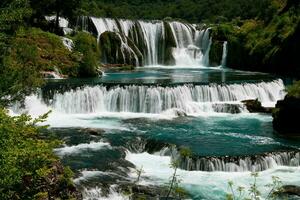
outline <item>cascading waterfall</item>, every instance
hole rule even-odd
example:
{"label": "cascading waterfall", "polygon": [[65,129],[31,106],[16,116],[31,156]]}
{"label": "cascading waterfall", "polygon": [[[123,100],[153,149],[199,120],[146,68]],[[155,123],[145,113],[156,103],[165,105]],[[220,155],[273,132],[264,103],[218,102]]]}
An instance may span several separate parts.
{"label": "cascading waterfall", "polygon": [[[209,49],[211,43],[210,38],[210,29],[198,30],[195,25],[180,23],[182,22],[143,21],[137,21],[117,19],[101,18],[97,18],[91,17],[90,19],[96,28],[98,33],[98,39],[105,31],[114,32],[125,36],[131,40],[137,49],[144,53],[143,54],[144,61],[143,62],[144,65],[158,65],[167,63],[169,58],[160,59],[160,53],[165,52],[165,48],[173,48],[172,52],[172,56],[175,60],[175,65],[191,65],[195,66],[204,65],[208,65],[209,61],[208,59]],[[174,40],[175,46],[167,46],[160,45],[170,42],[165,40]],[[134,52],[132,45],[126,45],[127,51]],[[171,29],[171,32],[165,31],[167,29]],[[168,33],[173,35],[165,35]],[[124,49],[120,50],[124,52]],[[138,64],[142,66],[142,63]]]}
{"label": "cascading waterfall", "polygon": [[240,157],[236,156],[220,157],[197,157],[199,158],[181,157],[178,153],[173,155],[172,159],[178,160],[180,164],[179,167],[186,170],[193,171],[215,171],[238,172],[248,171],[255,172],[262,171],[279,166],[300,166],[300,152],[275,152],[273,153],[267,153],[263,155],[248,156]]}
{"label": "cascading waterfall", "polygon": [[237,113],[231,110],[238,110],[238,112],[246,112],[246,110],[240,101],[250,99],[257,99],[263,103],[275,102],[280,99],[283,99],[284,95],[283,91],[284,87],[282,80],[276,80],[271,82],[251,83],[239,84],[219,85],[215,84],[211,85],[186,85],[171,87],[149,86],[137,86],[133,85],[127,86],[117,86],[110,88],[103,86],[86,87],[62,93],[55,93],[53,98],[51,106],[56,110],[66,113],[86,113],[109,112],[123,112],[146,113],[161,113],[170,109],[176,109],[188,114],[195,114],[205,112],[214,112]]}

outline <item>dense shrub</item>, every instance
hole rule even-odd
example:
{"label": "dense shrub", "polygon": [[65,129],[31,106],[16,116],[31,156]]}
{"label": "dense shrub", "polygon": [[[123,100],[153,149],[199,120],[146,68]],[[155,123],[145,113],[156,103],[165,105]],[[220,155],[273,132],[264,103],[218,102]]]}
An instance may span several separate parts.
{"label": "dense shrub", "polygon": [[58,159],[53,153],[53,148],[57,146],[60,142],[53,140],[49,140],[41,139],[40,132],[44,127],[37,127],[36,123],[43,121],[47,115],[35,120],[26,115],[22,115],[18,117],[10,117],[5,110],[0,109],[0,191],[0,199],[17,199],[27,200],[38,199],[41,195],[50,196],[54,198],[67,199],[71,198],[72,194],[57,191],[65,191],[73,187],[71,180],[72,174],[69,169],[65,169],[59,164]]}
{"label": "dense shrub", "polygon": [[82,56],[79,67],[79,76],[82,77],[94,77],[98,75],[97,71],[98,65],[99,67],[100,56],[99,47],[98,49],[97,41],[91,34],[83,32],[80,32],[75,35],[74,40],[74,50],[79,52]]}

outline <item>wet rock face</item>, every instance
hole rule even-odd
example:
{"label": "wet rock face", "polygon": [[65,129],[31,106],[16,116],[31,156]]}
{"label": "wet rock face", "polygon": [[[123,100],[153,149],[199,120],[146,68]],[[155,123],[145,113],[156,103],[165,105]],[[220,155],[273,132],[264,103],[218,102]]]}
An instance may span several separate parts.
{"label": "wet rock face", "polygon": [[270,108],[266,108],[262,106],[261,102],[257,99],[253,100],[248,100],[242,101],[246,107],[249,112],[252,113],[271,113],[272,111],[272,109]]}
{"label": "wet rock face", "polygon": [[223,50],[223,44],[224,42],[222,41],[214,40],[212,43],[209,54],[209,61],[210,66],[214,67],[219,66],[221,65]]}
{"label": "wet rock face", "polygon": [[273,115],[273,126],[275,130],[279,133],[283,135],[290,136],[300,136],[300,130],[299,117],[296,117],[299,115],[300,111],[300,99],[295,97],[289,96],[287,96],[284,100],[280,101],[276,104],[276,109]]}
{"label": "wet rock face", "polygon": [[114,32],[110,32],[109,31],[102,33],[99,40],[99,44],[101,51],[102,59],[104,63],[109,64],[124,64],[128,65],[139,66],[142,64],[143,60],[143,56],[141,52],[129,38],[123,35]]}

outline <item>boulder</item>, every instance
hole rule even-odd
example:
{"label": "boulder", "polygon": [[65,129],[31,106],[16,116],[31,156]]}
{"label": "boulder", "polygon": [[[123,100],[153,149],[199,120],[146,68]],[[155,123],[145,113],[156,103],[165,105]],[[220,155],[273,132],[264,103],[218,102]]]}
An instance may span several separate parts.
{"label": "boulder", "polygon": [[262,106],[261,102],[257,99],[253,100],[245,100],[241,102],[246,106],[247,110],[251,113],[272,113],[273,108],[266,108]]}
{"label": "boulder", "polygon": [[96,136],[100,136],[105,133],[105,131],[101,129],[87,128],[83,130],[85,131],[84,132],[88,134]]}
{"label": "boulder", "polygon": [[300,196],[300,186],[288,185],[284,185],[286,186],[282,186],[282,193],[292,194],[295,195]]}
{"label": "boulder", "polygon": [[223,52],[223,45],[224,41],[222,41],[214,40],[211,45],[209,55],[209,62],[210,66],[215,67],[220,66],[221,64]]}
{"label": "boulder", "polygon": [[275,112],[274,110],[273,117],[273,126],[276,131],[281,134],[289,136],[300,136],[300,130],[299,117],[296,117],[299,115],[300,111],[300,98],[295,97],[291,96],[286,96],[284,100],[280,101],[277,102]]}

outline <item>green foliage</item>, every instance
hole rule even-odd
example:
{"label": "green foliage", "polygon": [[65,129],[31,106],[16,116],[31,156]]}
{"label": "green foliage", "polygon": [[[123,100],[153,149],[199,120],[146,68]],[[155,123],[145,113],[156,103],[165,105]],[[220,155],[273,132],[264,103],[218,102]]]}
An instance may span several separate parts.
{"label": "green foliage", "polygon": [[37,50],[36,46],[23,41],[13,40],[12,42],[10,51],[3,57],[2,63],[0,63],[0,106],[8,106],[10,103],[24,99],[24,97],[34,91],[36,87],[40,86],[42,82],[36,63],[37,63]]}
{"label": "green foliage", "polygon": [[268,15],[268,19],[259,18],[244,20],[233,20],[232,22],[218,25],[213,25],[213,33],[212,35],[215,40],[223,41],[228,40],[228,53],[227,62],[230,67],[250,70],[269,71],[286,71],[281,67],[284,65],[289,68],[295,69],[297,66],[297,62],[296,47],[299,42],[297,35],[300,29],[299,27],[300,21],[300,4],[297,3],[290,5],[287,0],[274,0],[269,5],[271,6],[273,11]]}
{"label": "green foliage", "polygon": [[294,96],[292,97],[300,98],[300,81],[298,81],[296,82],[292,85],[287,88],[288,96]]}
{"label": "green foliage", "polygon": [[32,10],[29,4],[29,0],[2,0],[0,3],[0,32],[3,32],[7,34],[14,34],[14,33],[21,25],[25,25],[26,20],[31,17]]}
{"label": "green foliage", "polygon": [[266,16],[265,11],[272,0],[251,0],[253,1],[237,0],[180,0],[176,1],[166,0],[117,0],[112,1],[108,0],[82,0],[82,8],[88,16],[89,15],[107,17],[127,18],[134,19],[163,19],[167,16],[174,19],[178,18],[197,23],[206,20],[218,23],[239,17],[242,19],[254,18],[258,16]]}
{"label": "green foliage", "polygon": [[[235,184],[231,181],[228,182],[228,185],[230,192],[229,194],[226,194],[226,200],[259,200],[262,198],[262,194],[257,184],[257,179],[260,175],[256,172],[255,172],[250,175],[253,177],[253,183],[250,184],[250,187],[248,191],[248,197],[244,197],[246,196],[246,192],[244,187],[238,186],[235,190],[234,185]],[[278,177],[273,176],[272,179],[272,183],[266,185],[264,186],[270,188],[270,192],[266,195],[266,200],[278,200],[283,198],[283,196],[280,196],[280,192],[282,187],[282,183]]]}
{"label": "green foliage", "polygon": [[179,151],[180,155],[180,156],[185,157],[191,157],[192,156],[192,152],[190,148],[186,147],[182,147],[181,149],[180,147],[180,153]]}
{"label": "green foliage", "polygon": [[48,113],[36,119],[32,119],[29,115],[23,115],[16,117],[9,117],[5,109],[0,109],[0,194],[0,199],[10,199],[21,200],[44,199],[43,197],[49,198],[49,196],[60,199],[67,199],[72,198],[72,194],[62,191],[68,191],[68,188],[74,188],[71,178],[73,175],[72,171],[68,168],[63,168],[54,154],[52,149],[61,144],[60,141],[42,139],[40,135],[41,130],[46,128],[46,126],[37,126],[37,123],[44,122],[47,117]]}
{"label": "green foliage", "polygon": [[74,45],[74,50],[79,52],[82,56],[79,67],[79,76],[82,77],[94,77],[98,75],[97,70],[99,64],[100,58],[100,54],[96,39],[90,34],[84,32],[80,32],[75,35],[74,39],[75,47]]}
{"label": "green foliage", "polygon": [[6,112],[7,111],[1,109],[0,112],[0,161],[1,159],[0,166],[0,199],[27,199],[32,195],[34,195],[34,190],[37,188],[26,188],[26,185],[23,185],[27,176],[33,182],[37,183],[42,176],[39,175],[47,176],[48,172],[41,173],[41,170],[48,170],[46,166],[50,166],[52,162],[57,161],[51,150],[59,143],[56,141],[45,141],[38,138],[38,133],[40,128],[35,126],[35,122],[41,121],[45,120],[42,118],[34,122],[32,120],[29,116],[23,115],[19,117],[9,117]]}

